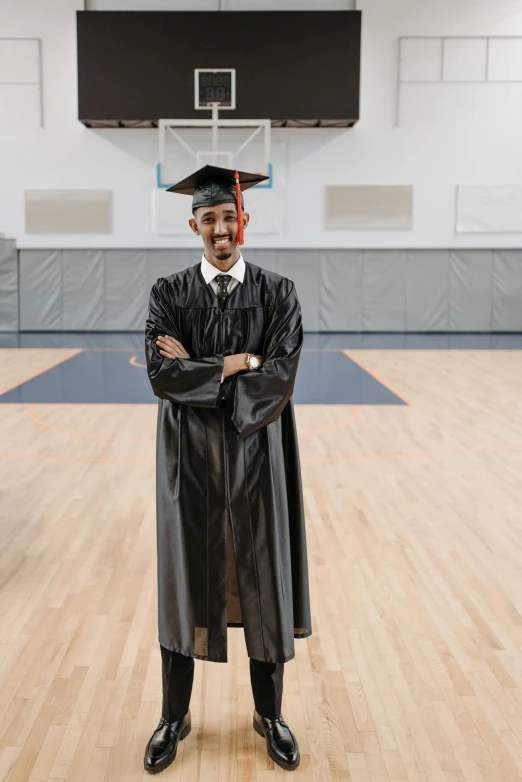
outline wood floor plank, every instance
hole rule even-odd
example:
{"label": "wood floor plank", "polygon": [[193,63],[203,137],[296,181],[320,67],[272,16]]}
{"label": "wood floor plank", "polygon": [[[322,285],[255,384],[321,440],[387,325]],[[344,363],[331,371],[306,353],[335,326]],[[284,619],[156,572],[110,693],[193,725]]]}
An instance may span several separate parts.
{"label": "wood floor plank", "polygon": [[[296,656],[286,666],[283,713],[299,739],[302,762],[292,778],[308,782],[518,782],[522,777],[522,494],[522,376],[518,351],[349,351],[349,354],[411,404],[383,406],[304,405],[296,407],[305,497],[314,635],[296,643]],[[161,661],[157,639],[154,479],[156,409],[154,405],[8,405],[0,406],[0,780],[31,782],[135,782],[151,778],[143,771],[143,752],[161,713]],[[243,631],[230,629],[228,665],[197,662],[192,702],[192,734],[179,745],[177,760],[161,777],[172,782],[275,782],[288,776],[267,757],[265,742],[252,729],[253,704]],[[0,389],[76,351],[20,352],[1,351]]]}

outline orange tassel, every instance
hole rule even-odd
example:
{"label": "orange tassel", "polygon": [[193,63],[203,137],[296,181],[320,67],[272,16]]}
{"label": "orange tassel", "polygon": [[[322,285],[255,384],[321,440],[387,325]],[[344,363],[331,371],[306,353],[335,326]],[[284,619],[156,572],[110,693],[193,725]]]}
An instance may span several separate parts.
{"label": "orange tassel", "polygon": [[241,201],[241,193],[238,170],[234,172],[235,181],[236,195],[237,206],[238,220],[238,232],[237,237],[239,246],[244,244],[244,223],[242,206]]}

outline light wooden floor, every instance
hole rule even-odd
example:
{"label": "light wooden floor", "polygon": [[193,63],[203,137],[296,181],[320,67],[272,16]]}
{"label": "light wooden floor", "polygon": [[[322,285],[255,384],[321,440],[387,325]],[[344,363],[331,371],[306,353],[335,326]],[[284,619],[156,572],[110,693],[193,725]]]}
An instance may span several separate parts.
{"label": "light wooden floor", "polygon": [[[294,780],[373,782],[519,782],[522,778],[522,360],[521,352],[352,351],[350,355],[411,403],[409,407],[302,406],[297,408],[306,503],[314,635],[296,643],[296,658],[286,665],[283,713],[299,740],[303,760]],[[12,782],[149,780],[142,767],[143,749],[160,716],[160,659],[156,630],[154,507],[155,405],[0,405],[0,779]],[[197,661],[192,707],[193,731],[161,779],[183,782],[270,782],[288,775],[269,761],[263,741],[250,727],[253,706],[242,630],[229,630],[230,660],[227,666]],[[29,351],[0,350],[0,388],[10,387],[27,374],[27,360],[50,365],[64,354],[57,350]]]}

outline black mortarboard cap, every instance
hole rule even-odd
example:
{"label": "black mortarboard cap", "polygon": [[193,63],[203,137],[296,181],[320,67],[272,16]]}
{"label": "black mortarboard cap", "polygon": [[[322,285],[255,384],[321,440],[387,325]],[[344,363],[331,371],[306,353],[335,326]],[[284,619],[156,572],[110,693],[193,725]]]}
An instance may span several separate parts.
{"label": "black mortarboard cap", "polygon": [[[205,206],[213,206],[230,202],[236,202],[236,170],[207,165],[166,190],[170,192],[174,192],[193,196],[192,210]],[[244,191],[257,184],[268,179],[266,175],[237,171],[239,182],[240,191]],[[240,201],[243,207],[243,196]]]}
{"label": "black mortarboard cap", "polygon": [[208,165],[200,169],[166,190],[169,191],[193,196],[192,205],[192,211],[200,207],[208,207],[231,202],[236,203],[238,215],[238,243],[242,245],[244,241],[244,229],[243,212],[244,204],[242,191],[270,178],[265,175],[246,172]]}

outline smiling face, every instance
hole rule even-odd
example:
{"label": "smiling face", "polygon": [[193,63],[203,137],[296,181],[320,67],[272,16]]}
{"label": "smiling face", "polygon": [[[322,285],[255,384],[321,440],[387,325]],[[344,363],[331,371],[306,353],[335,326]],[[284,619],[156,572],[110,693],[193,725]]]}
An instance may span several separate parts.
{"label": "smiling face", "polygon": [[[205,257],[208,261],[221,268],[227,261],[231,260],[230,267],[239,257],[239,248],[237,240],[238,228],[238,218],[236,204],[231,202],[213,206],[197,208],[189,222],[191,229],[203,239]],[[243,213],[244,227],[248,226],[249,218],[248,213]]]}

